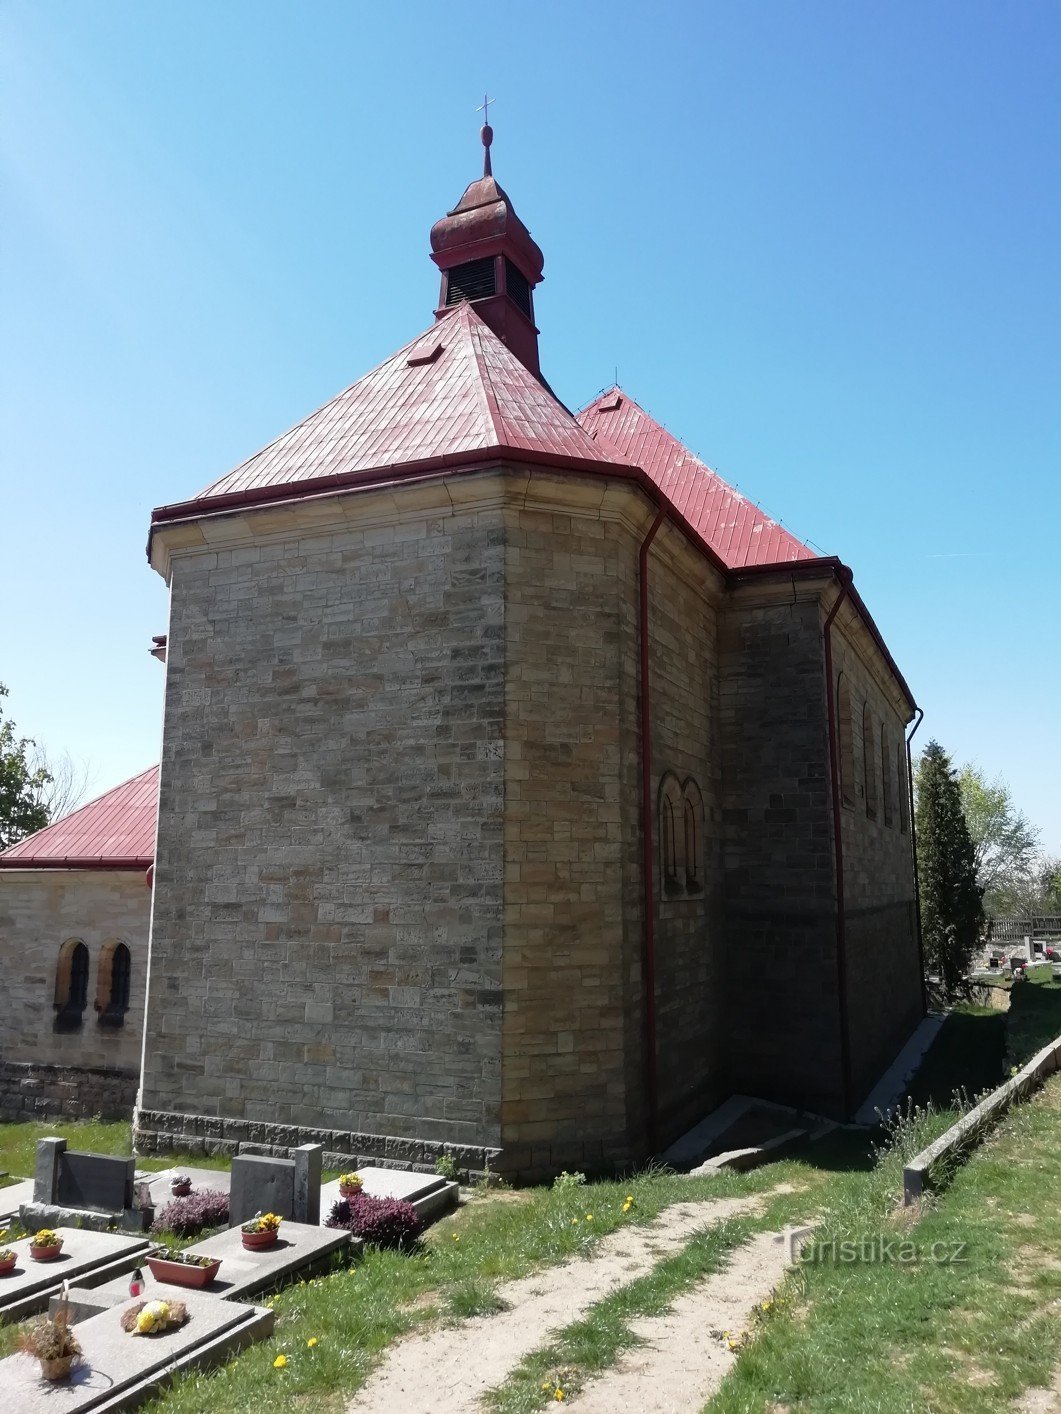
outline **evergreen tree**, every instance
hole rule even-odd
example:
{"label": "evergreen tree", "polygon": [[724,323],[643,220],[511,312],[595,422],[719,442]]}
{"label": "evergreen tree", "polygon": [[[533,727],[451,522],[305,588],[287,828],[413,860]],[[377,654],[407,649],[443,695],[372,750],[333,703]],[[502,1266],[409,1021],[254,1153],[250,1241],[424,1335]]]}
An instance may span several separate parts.
{"label": "evergreen tree", "polygon": [[975,849],[967,825],[958,778],[940,744],[931,740],[919,761],[916,774],[915,820],[922,929],[926,968],[939,977],[945,999],[961,994],[984,921],[981,889],[978,885]]}

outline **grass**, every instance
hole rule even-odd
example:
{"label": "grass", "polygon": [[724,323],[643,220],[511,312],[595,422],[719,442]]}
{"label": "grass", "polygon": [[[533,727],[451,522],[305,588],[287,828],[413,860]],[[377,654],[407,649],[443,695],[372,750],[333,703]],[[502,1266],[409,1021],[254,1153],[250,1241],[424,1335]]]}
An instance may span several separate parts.
{"label": "grass", "polygon": [[[43,1137],[57,1136],[65,1138],[70,1148],[117,1156],[129,1155],[132,1151],[131,1126],[128,1121],[108,1122],[88,1120],[84,1121],[59,1121],[0,1123],[0,1172],[5,1171],[11,1176],[11,1181],[20,1176],[30,1176],[34,1173],[37,1141]],[[179,1154],[138,1158],[138,1167],[151,1171],[182,1165],[226,1170],[230,1164],[228,1158]]]}
{"label": "grass", "polygon": [[1053,982],[1051,965],[1029,968],[1027,980],[1012,987],[1008,1014],[1007,1045],[1010,1062],[1019,1068],[1047,1044],[1061,1033],[1061,983]]}
{"label": "grass", "polygon": [[[814,1411],[904,1411],[929,1408],[942,1414],[1007,1410],[1023,1389],[1049,1384],[1061,1329],[1061,1158],[1057,1139],[1061,1116],[1061,1077],[1055,1077],[1032,1102],[1016,1110],[957,1173],[949,1190],[913,1226],[895,1206],[902,1160],[909,1145],[920,1145],[946,1117],[930,1116],[902,1149],[885,1157],[859,1191],[850,1193],[827,1214],[821,1236],[859,1244],[863,1238],[883,1236],[915,1243],[921,1258],[915,1261],[825,1260],[800,1267],[790,1281],[791,1302],[764,1325],[708,1409],[734,1414],[796,1409]],[[952,1255],[960,1250],[963,1261],[932,1261],[932,1253]]]}

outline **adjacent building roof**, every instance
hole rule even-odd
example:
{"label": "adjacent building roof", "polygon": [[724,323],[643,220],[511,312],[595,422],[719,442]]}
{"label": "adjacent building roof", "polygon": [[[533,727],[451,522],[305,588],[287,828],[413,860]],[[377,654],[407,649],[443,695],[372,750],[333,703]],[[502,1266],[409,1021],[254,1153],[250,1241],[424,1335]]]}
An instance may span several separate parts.
{"label": "adjacent building roof", "polygon": [[153,766],[18,843],[0,854],[0,868],[22,869],[39,868],[145,869],[153,863],[158,799],[158,766]]}
{"label": "adjacent building roof", "polygon": [[813,551],[732,488],[617,386],[610,388],[578,413],[578,420],[610,460],[632,463],[643,469],[671,503],[712,548],[729,569],[818,558]]}
{"label": "adjacent building roof", "polygon": [[214,503],[306,492],[339,479],[356,485],[359,476],[386,469],[471,460],[485,452],[551,462],[608,464],[610,458],[562,405],[487,326],[470,303],[463,302],[386,361],[190,501],[155,511],[156,521],[199,512]]}

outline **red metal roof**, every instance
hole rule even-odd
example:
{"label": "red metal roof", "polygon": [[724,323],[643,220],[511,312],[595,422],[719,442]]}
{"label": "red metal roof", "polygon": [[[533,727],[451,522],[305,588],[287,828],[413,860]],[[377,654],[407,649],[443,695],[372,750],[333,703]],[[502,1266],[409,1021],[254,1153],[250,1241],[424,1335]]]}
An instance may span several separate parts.
{"label": "red metal roof", "polygon": [[730,569],[818,558],[808,547],[739,494],[616,386],[599,396],[578,414],[578,420],[611,460],[633,463],[644,471]]}
{"label": "red metal roof", "polygon": [[27,838],[0,854],[0,868],[82,868],[145,869],[153,862],[158,798],[158,766],[153,766]]}
{"label": "red metal roof", "polygon": [[409,344],[258,453],[215,482],[188,503],[189,508],[216,497],[273,487],[288,487],[319,478],[397,466],[488,449],[512,450],[601,463],[609,460],[575,419],[484,323],[469,303],[464,302]]}

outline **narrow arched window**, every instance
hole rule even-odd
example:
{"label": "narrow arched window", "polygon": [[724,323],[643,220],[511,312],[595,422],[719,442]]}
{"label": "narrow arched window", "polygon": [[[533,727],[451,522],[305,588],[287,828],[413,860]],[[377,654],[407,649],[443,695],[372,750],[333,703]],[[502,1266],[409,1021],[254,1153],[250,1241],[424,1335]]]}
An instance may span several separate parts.
{"label": "narrow arched window", "polygon": [[878,807],[878,780],[877,775],[875,737],[872,714],[867,702],[863,711],[863,754],[865,801],[867,817],[876,818]]}
{"label": "narrow arched window", "polygon": [[55,1016],[55,1029],[65,1031],[78,1029],[82,1024],[88,995],[89,957],[88,949],[80,939],[69,939],[61,948],[57,967],[54,1000]]}
{"label": "narrow arched window", "polygon": [[881,802],[884,825],[889,828],[893,827],[894,817],[891,769],[892,771],[892,756],[888,749],[886,729],[882,723],[880,731],[881,796]]}
{"label": "narrow arched window", "polygon": [[671,887],[678,884],[677,853],[677,834],[674,805],[670,799],[665,798],[662,803],[662,849],[664,882]]}
{"label": "narrow arched window", "polygon": [[685,884],[687,890],[694,893],[702,891],[704,885],[703,870],[703,823],[704,815],[702,795],[696,781],[690,777],[685,782],[682,788]]}
{"label": "narrow arched window", "polygon": [[853,805],[855,801],[852,713],[849,685],[842,671],[838,676],[836,694],[836,721],[837,743],[841,798],[844,804]]}
{"label": "narrow arched window", "polygon": [[661,891],[663,895],[671,896],[684,890],[685,878],[685,836],[682,794],[680,784],[672,772],[666,772],[661,781],[658,796],[659,847],[659,861],[661,877]]}
{"label": "narrow arched window", "polygon": [[908,790],[905,763],[905,751],[904,744],[901,740],[897,746],[896,754],[897,776],[897,789],[898,797],[900,830],[903,835],[909,831],[909,809]]}
{"label": "narrow arched window", "polygon": [[128,946],[120,940],[113,939],[105,943],[101,952],[98,972],[96,1002],[99,1025],[105,1027],[121,1027],[129,1007],[131,974],[131,955]]}

